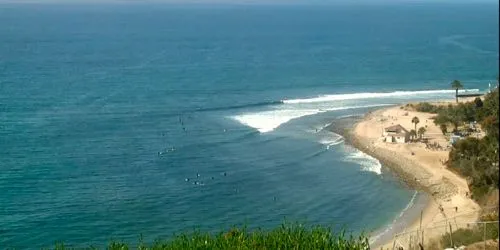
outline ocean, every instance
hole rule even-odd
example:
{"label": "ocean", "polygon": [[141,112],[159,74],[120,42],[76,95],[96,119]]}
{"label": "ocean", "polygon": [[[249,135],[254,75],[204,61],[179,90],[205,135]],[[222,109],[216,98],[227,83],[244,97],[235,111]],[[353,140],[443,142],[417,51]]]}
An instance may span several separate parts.
{"label": "ocean", "polygon": [[449,83],[455,79],[461,80],[466,89],[484,91],[498,73],[499,61],[498,4],[279,5],[211,5],[125,4],[0,4],[0,247],[28,248],[46,246],[62,241],[74,246],[103,245],[113,239],[134,243],[168,238],[177,233],[199,229],[215,233],[235,225],[268,229],[287,221],[325,225],[357,234],[367,232],[375,239],[399,226],[398,218],[414,219],[426,197],[405,185],[377,160],[353,148],[340,135],[322,128],[339,119],[361,116],[370,110],[411,101],[455,98]]}

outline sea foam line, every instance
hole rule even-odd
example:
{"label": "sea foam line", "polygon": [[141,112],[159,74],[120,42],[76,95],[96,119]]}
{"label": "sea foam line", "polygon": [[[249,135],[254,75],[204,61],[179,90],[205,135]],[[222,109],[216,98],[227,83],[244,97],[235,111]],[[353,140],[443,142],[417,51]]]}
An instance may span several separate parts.
{"label": "sea foam line", "polygon": [[334,146],[343,143],[345,141],[344,137],[335,133],[332,133],[336,136],[334,138],[324,139],[320,140],[319,142],[324,145],[326,145],[326,148],[327,150],[330,149],[331,146]]}
{"label": "sea foam line", "polygon": [[264,133],[272,131],[277,128],[281,125],[290,121],[291,120],[306,116],[312,115],[325,112],[352,109],[375,107],[387,106],[392,104],[372,104],[374,105],[351,106],[339,107],[323,109],[280,109],[244,114],[240,115],[232,116],[230,118],[250,127],[257,129],[259,132]]}
{"label": "sea foam line", "polygon": [[380,161],[365,153],[361,151],[356,149],[356,151],[348,155],[345,159],[346,161],[358,164],[362,166],[362,170],[376,173],[377,175],[381,175],[382,173],[381,168],[382,170],[382,166],[380,162]]}
{"label": "sea foam line", "polygon": [[[396,97],[414,96],[442,94],[451,94],[455,93],[455,90],[425,90],[423,91],[406,91],[384,92],[378,92],[369,93],[371,92],[361,93],[343,94],[325,95],[311,98],[297,99],[283,100],[282,102],[286,104],[314,103],[321,102],[327,102],[344,100],[365,99]],[[479,89],[466,89],[464,90],[458,90],[462,93],[469,92],[479,92]]]}
{"label": "sea foam line", "polygon": [[418,191],[415,191],[412,196],[409,202],[406,206],[399,214],[396,218],[394,218],[392,222],[385,228],[385,230],[371,237],[370,236],[369,243],[372,244],[381,237],[386,234],[391,230],[392,230],[395,224],[404,216],[405,212],[413,206],[416,198],[418,194]]}

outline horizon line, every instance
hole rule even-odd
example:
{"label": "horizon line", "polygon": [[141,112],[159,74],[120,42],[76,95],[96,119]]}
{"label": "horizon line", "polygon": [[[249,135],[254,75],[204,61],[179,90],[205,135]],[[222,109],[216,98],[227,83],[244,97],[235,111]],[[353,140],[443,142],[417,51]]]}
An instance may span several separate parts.
{"label": "horizon line", "polygon": [[29,4],[74,5],[90,5],[113,4],[156,4],[189,5],[271,5],[276,5],[280,6],[287,5],[307,5],[311,6],[318,5],[385,5],[389,4],[394,5],[400,5],[427,4],[434,5],[438,4],[461,5],[468,4],[466,5],[491,4],[497,5],[500,3],[495,0],[476,0],[472,1],[468,0],[440,0],[436,1],[428,0],[406,0],[404,1],[394,0],[372,1],[368,0],[346,1],[336,1],[334,2],[322,0],[311,0],[307,1],[297,0],[285,0],[271,1],[271,2],[263,0],[241,0],[237,1],[225,0],[186,0],[182,1],[176,0],[72,0],[68,1],[62,0],[0,0],[0,4],[24,5]]}

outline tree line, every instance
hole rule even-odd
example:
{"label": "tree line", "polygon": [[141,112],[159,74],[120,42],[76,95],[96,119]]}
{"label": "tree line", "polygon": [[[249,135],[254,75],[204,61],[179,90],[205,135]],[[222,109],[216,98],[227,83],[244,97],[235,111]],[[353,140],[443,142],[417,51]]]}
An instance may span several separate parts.
{"label": "tree line", "polygon": [[[446,106],[433,105],[429,103],[421,103],[414,105],[415,111],[435,113],[434,123],[440,127],[442,132],[446,135],[450,132],[455,135],[465,136],[465,138],[459,140],[454,143],[450,152],[447,167],[463,176],[467,179],[471,193],[473,199],[480,201],[492,190],[499,187],[499,159],[498,155],[499,143],[499,119],[498,115],[499,109],[498,88],[484,96],[484,100],[478,97],[473,102],[459,103],[455,105],[450,104]],[[485,134],[482,138],[472,136],[477,132],[479,126]],[[452,131],[447,130],[451,125]],[[455,87],[456,83],[451,84]]]}

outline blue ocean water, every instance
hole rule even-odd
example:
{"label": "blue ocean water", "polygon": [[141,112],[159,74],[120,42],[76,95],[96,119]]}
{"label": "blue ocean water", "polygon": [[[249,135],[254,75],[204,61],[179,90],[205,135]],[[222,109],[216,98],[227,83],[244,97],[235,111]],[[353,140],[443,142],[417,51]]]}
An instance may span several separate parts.
{"label": "blue ocean water", "polygon": [[342,136],[321,129],[338,118],[362,114],[375,108],[409,101],[454,97],[448,82],[459,78],[468,89],[484,90],[498,73],[498,4],[446,4],[307,6],[181,5],[163,4],[33,5],[0,4],[0,247],[49,246],[58,240],[81,246],[104,243],[113,238],[137,243],[141,233],[146,241],[170,237],[173,233],[195,228],[216,231],[238,224],[266,228],[278,225],[285,219],[347,228],[354,232],[380,230],[391,224],[415,199],[415,193],[400,182],[376,160],[345,144]]}

